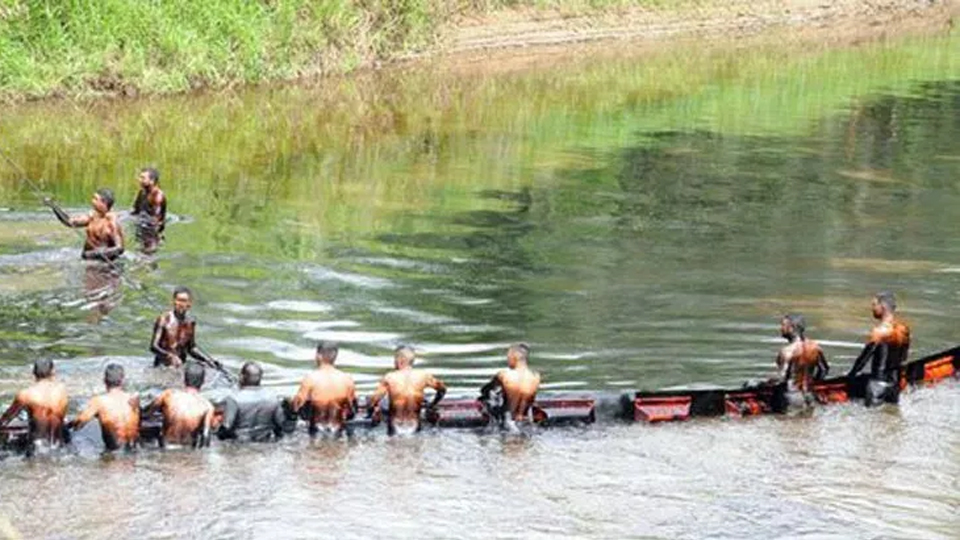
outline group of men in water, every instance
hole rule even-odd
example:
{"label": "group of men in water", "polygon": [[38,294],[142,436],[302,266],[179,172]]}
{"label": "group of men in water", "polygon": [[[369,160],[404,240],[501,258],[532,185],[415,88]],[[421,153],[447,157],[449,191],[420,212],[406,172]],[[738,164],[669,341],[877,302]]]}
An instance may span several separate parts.
{"label": "group of men in water", "polygon": [[[19,393],[0,419],[1,428],[25,410],[28,414],[30,439],[57,445],[68,439],[69,433],[95,418],[100,422],[104,443],[109,450],[137,446],[142,421],[158,413],[163,417],[158,441],[163,445],[207,446],[214,435],[222,439],[244,438],[262,440],[280,437],[298,416],[307,419],[310,433],[340,434],[360,410],[352,377],[335,367],[339,347],[330,343],[320,343],[316,352],[317,369],[305,376],[293,398],[282,400],[261,387],[262,369],[256,362],[245,362],[240,371],[239,388],[216,407],[200,393],[207,366],[224,374],[224,366],[201,350],[196,343],[196,321],[190,314],[193,293],[184,286],[173,291],[173,309],[157,317],[150,345],[155,367],[183,368],[184,389],[167,389],[141,409],[139,395],[123,391],[124,369],[118,364],[107,365],[104,375],[105,393],[92,398],[76,418],[67,423],[68,394],[64,384],[56,380],[52,360],[39,358],[32,367],[37,382]],[[901,367],[906,359],[910,341],[910,329],[895,317],[896,303],[893,293],[883,292],[873,297],[871,309],[878,322],[848,375],[855,376],[869,363],[870,373],[866,391],[866,405],[898,402]],[[369,415],[379,420],[381,400],[389,398],[387,425],[390,434],[419,431],[427,388],[435,390],[427,409],[432,409],[445,397],[446,385],[426,371],[412,367],[417,356],[411,346],[399,346],[394,352],[394,369],[384,376],[365,406]],[[785,315],[781,322],[781,335],[789,342],[777,355],[778,376],[767,384],[776,385],[789,406],[806,406],[813,402],[813,383],[827,375],[829,367],[820,345],[805,336],[805,322],[801,315]],[[508,368],[498,372],[480,391],[480,400],[486,412],[505,426],[527,421],[540,384],[540,375],[528,368],[529,346],[516,343],[507,352]],[[117,216],[112,210],[115,198],[109,189],[98,189],[91,200],[92,212],[83,216],[71,216],[49,199],[43,200],[65,226],[86,228],[83,259],[111,262],[124,252],[124,235]],[[160,175],[155,168],[143,168],[138,177],[140,188],[131,214],[139,216],[138,233],[146,252],[155,252],[165,228],[167,201],[158,184]]]}
{"label": "group of men in water", "polygon": [[[37,382],[19,393],[0,419],[0,426],[6,425],[24,409],[28,414],[30,439],[56,447],[69,439],[69,433],[95,418],[99,420],[105,446],[111,450],[135,447],[139,442],[141,422],[159,412],[163,419],[158,440],[161,446],[174,445],[198,447],[207,446],[214,435],[221,439],[267,440],[281,437],[299,417],[306,418],[311,434],[341,435],[360,409],[354,382],[350,375],[335,367],[339,347],[331,343],[319,343],[315,357],[317,368],[303,378],[298,391],[292,398],[283,400],[261,387],[262,369],[256,362],[245,362],[240,371],[239,388],[216,406],[200,393],[206,374],[205,364],[219,370],[225,369],[195,346],[196,323],[189,314],[191,292],[180,286],[174,293],[174,309],[158,317],[151,349],[156,355],[156,365],[183,368],[184,387],[166,389],[142,409],[139,395],[123,391],[124,369],[119,364],[109,364],[103,373],[106,392],[91,399],[74,420],[67,422],[68,396],[66,386],[56,379],[53,362],[46,358],[35,360],[33,372]],[[430,412],[446,394],[446,385],[428,372],[413,367],[416,355],[411,347],[404,345],[394,350],[394,369],[384,376],[366,405],[368,415],[379,421],[381,400],[388,398],[387,429],[390,434],[409,434],[420,430],[426,390],[434,389],[434,397],[425,409]],[[539,388],[540,375],[528,368],[529,346],[516,343],[507,352],[508,368],[500,371],[481,390],[481,400],[489,415],[506,425],[525,422]],[[198,361],[187,361],[189,355]]]}

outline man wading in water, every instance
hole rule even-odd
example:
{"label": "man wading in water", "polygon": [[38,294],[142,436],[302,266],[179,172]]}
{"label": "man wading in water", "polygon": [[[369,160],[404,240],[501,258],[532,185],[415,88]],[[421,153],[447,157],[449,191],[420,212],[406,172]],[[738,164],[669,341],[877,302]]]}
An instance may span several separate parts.
{"label": "man wading in water", "polygon": [[242,366],[240,376],[240,389],[226,398],[223,404],[223,419],[217,434],[221,440],[237,439],[235,440],[263,442],[279,438],[283,435],[284,415],[279,399],[271,392],[261,387],[262,369],[256,362],[247,362]]}
{"label": "man wading in water", "polygon": [[116,214],[111,211],[114,203],[114,197],[111,190],[103,188],[96,191],[91,201],[93,211],[86,215],[72,217],[53,201],[49,198],[44,198],[43,202],[52,209],[59,221],[65,226],[75,228],[85,227],[86,233],[86,238],[82,254],[82,258],[86,260],[97,260],[112,261],[124,253],[124,241],[122,228],[119,224]]}
{"label": "man wading in water", "polygon": [[171,389],[166,390],[150,404],[143,415],[148,417],[157,410],[162,411],[163,419],[162,433],[159,442],[162,447],[168,445],[188,445],[196,448],[209,445],[214,412],[213,405],[199,393],[205,377],[205,369],[197,363],[188,363],[184,369],[185,390]]}
{"label": "man wading in water", "polygon": [[195,343],[196,321],[188,312],[192,305],[192,292],[186,287],[180,286],[173,290],[173,310],[160,315],[155,322],[150,349],[155,355],[154,367],[165,366],[180,367],[186,360],[188,355],[205,364],[222,371],[222,365],[199,349]]}
{"label": "man wading in water", "polygon": [[870,377],[867,385],[865,402],[868,407],[881,404],[884,402],[898,404],[900,389],[901,366],[906,361],[910,344],[910,328],[895,318],[896,302],[894,295],[889,292],[880,292],[874,298],[871,305],[873,316],[880,321],[872,330],[868,342],[854,364],[848,375],[852,377],[856,375],[870,362]]}
{"label": "man wading in water", "polygon": [[[526,344],[517,344],[510,347],[507,354],[508,368],[500,371],[485,385],[480,389],[480,399],[491,416],[497,419],[502,427],[516,429],[516,423],[525,421],[536,396],[541,380],[540,375],[529,368],[527,364],[530,350]],[[502,395],[498,398],[492,398],[492,394],[498,389]]]}
{"label": "man wading in water", "polygon": [[54,378],[54,365],[51,359],[37,359],[34,364],[33,371],[36,381],[32,386],[19,392],[12,403],[0,419],[0,426],[5,426],[23,410],[27,411],[29,419],[29,436],[32,441],[46,443],[54,447],[58,446],[65,441],[64,419],[67,411],[68,397],[65,385]]}
{"label": "man wading in water", "polygon": [[75,431],[94,418],[99,418],[103,441],[107,449],[113,451],[121,448],[132,449],[136,447],[139,439],[140,409],[138,395],[123,391],[124,373],[123,367],[117,364],[109,364],[104,371],[104,383],[108,392],[92,398],[83,411],[68,426]]}
{"label": "man wading in water", "polygon": [[426,388],[433,388],[436,392],[434,398],[428,407],[432,409],[442,400],[446,392],[446,385],[427,372],[412,367],[415,359],[415,352],[409,346],[400,346],[395,351],[395,370],[385,375],[369,402],[368,414],[373,415],[379,412],[378,405],[385,396],[389,397],[388,433],[391,435],[412,433],[420,430],[420,410],[424,400],[424,392]]}
{"label": "man wading in water", "polygon": [[346,422],[354,417],[357,407],[354,381],[350,376],[334,367],[338,352],[338,346],[328,343],[322,343],[317,346],[316,357],[317,369],[305,376],[296,395],[293,399],[291,405],[292,412],[296,413],[307,406],[308,414],[309,430],[311,434],[322,433],[336,435],[342,433],[346,426]]}
{"label": "man wading in water", "polygon": [[156,252],[165,227],[167,201],[163,192],[158,185],[160,175],[157,169],[150,167],[142,168],[138,176],[140,188],[134,203],[131,215],[138,217],[137,226],[137,238],[141,241],[143,252],[149,254]]}
{"label": "man wading in water", "polygon": [[810,406],[813,402],[812,385],[814,381],[823,379],[830,370],[822,350],[818,343],[805,337],[805,321],[801,315],[785,315],[781,321],[781,334],[789,343],[780,350],[776,360],[779,376],[779,381],[783,386],[785,406]]}

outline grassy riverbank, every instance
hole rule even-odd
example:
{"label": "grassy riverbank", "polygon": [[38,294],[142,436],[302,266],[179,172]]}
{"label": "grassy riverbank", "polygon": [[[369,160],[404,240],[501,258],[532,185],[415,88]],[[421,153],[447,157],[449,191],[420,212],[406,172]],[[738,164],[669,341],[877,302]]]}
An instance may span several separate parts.
{"label": "grassy riverbank", "polygon": [[690,4],[692,0],[484,0],[267,0],[251,1],[219,0],[183,0],[164,2],[137,0],[65,0],[58,2],[39,0],[0,0],[0,98],[9,99],[55,95],[170,93],[205,87],[283,80],[330,73],[339,73],[436,46],[440,28],[460,19],[508,8],[576,14],[633,7],[667,8]]}

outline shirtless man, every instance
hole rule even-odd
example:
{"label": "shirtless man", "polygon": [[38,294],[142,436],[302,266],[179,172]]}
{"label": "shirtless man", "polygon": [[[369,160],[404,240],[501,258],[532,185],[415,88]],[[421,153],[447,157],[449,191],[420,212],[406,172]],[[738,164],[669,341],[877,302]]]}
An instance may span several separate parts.
{"label": "shirtless man", "polygon": [[99,260],[112,261],[124,253],[124,243],[123,232],[116,215],[112,210],[114,200],[113,191],[103,188],[96,191],[91,201],[93,211],[86,215],[72,217],[51,199],[45,198],[44,203],[51,208],[58,219],[65,226],[75,228],[85,227],[86,233],[86,238],[82,254],[82,258],[86,260]]}
{"label": "shirtless man", "polygon": [[776,360],[779,378],[776,382],[783,384],[785,405],[810,405],[813,401],[812,385],[814,381],[823,379],[830,370],[822,349],[816,341],[805,338],[805,321],[801,314],[784,315],[781,321],[781,334],[789,343],[780,350]]}
{"label": "shirtless man", "polygon": [[195,340],[196,320],[188,313],[192,305],[192,292],[186,287],[181,286],[174,289],[173,296],[173,310],[160,315],[155,322],[150,349],[155,355],[154,367],[166,366],[179,367],[186,361],[188,355],[205,364],[219,370],[223,370],[222,365],[197,347]]}
{"label": "shirtless man", "polygon": [[205,369],[197,363],[188,363],[184,369],[185,390],[171,389],[166,390],[151,403],[144,413],[147,418],[158,409],[162,412],[163,420],[162,432],[159,440],[161,447],[171,444],[191,446],[195,448],[209,445],[214,411],[210,402],[199,393],[204,380]]}
{"label": "shirtless man", "polygon": [[357,401],[354,382],[350,376],[334,367],[338,352],[338,346],[328,343],[322,343],[317,346],[316,357],[317,369],[305,376],[296,395],[291,402],[291,410],[297,414],[304,406],[309,406],[309,428],[311,435],[321,431],[330,434],[341,434],[345,428],[346,422],[355,416],[357,409]]}
{"label": "shirtless man", "polygon": [[435,395],[429,407],[433,408],[442,400],[446,392],[446,385],[427,372],[412,367],[415,359],[415,352],[408,346],[400,346],[395,351],[395,370],[386,374],[379,384],[369,403],[368,414],[375,414],[381,401],[385,396],[389,396],[388,434],[393,435],[400,433],[406,434],[420,431],[420,410],[424,400],[424,392],[427,387],[435,389]]}
{"label": "shirtless man", "polygon": [[910,344],[910,327],[895,318],[896,301],[892,292],[880,292],[873,298],[871,307],[873,316],[880,322],[871,330],[868,342],[847,376],[856,376],[870,361],[870,377],[867,385],[865,402],[868,407],[885,403],[898,403],[900,389],[901,367],[906,362]]}
{"label": "shirtless man", "polygon": [[137,235],[143,245],[143,251],[148,254],[155,252],[165,227],[166,209],[167,203],[164,192],[158,187],[159,179],[159,172],[155,168],[147,167],[140,170],[138,180],[140,187],[130,215],[138,217],[137,228]]}
{"label": "shirtless man", "polygon": [[123,367],[117,364],[109,364],[104,371],[104,383],[108,392],[92,398],[85,408],[68,426],[75,431],[95,417],[99,419],[104,444],[108,450],[113,451],[121,448],[132,449],[136,447],[139,439],[140,415],[139,396],[123,391],[124,373]]}
{"label": "shirtless man", "polygon": [[240,389],[225,399],[223,406],[223,419],[217,434],[221,440],[232,439],[263,442],[282,437],[284,428],[284,413],[279,400],[275,394],[261,387],[262,369],[256,362],[248,362],[242,365],[239,384]]}
{"label": "shirtless man", "polygon": [[5,426],[23,410],[27,410],[29,421],[29,436],[32,441],[45,443],[55,447],[65,442],[64,421],[68,404],[68,397],[65,385],[54,378],[54,362],[49,359],[37,359],[34,364],[33,371],[36,381],[32,386],[19,392],[12,403],[0,418],[0,426]]}
{"label": "shirtless man", "polygon": [[[480,389],[480,399],[491,415],[498,420],[502,427],[514,427],[516,422],[521,422],[525,421],[536,396],[541,380],[539,373],[532,371],[527,364],[530,350],[528,345],[522,343],[509,347],[507,355],[508,369],[501,370],[485,385]],[[496,391],[500,391],[502,395],[499,403],[491,404],[491,394]]]}

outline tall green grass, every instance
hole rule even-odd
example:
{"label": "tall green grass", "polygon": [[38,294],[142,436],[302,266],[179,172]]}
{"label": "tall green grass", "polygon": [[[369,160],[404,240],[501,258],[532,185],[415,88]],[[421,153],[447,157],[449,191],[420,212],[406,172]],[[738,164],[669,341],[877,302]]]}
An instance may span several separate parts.
{"label": "tall green grass", "polygon": [[683,0],[207,0],[0,0],[0,99],[59,94],[177,92],[196,88],[289,79],[346,70],[422,49],[435,43],[439,28],[459,15],[523,6],[542,9],[592,10],[637,5],[659,6],[688,2]]}

